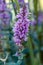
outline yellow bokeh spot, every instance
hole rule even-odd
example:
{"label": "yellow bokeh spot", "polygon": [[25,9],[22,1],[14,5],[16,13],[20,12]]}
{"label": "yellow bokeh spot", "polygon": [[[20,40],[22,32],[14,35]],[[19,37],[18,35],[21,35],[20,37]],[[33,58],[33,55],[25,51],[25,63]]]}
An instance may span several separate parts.
{"label": "yellow bokeh spot", "polygon": [[40,5],[40,9],[43,10],[43,0],[39,0]]}

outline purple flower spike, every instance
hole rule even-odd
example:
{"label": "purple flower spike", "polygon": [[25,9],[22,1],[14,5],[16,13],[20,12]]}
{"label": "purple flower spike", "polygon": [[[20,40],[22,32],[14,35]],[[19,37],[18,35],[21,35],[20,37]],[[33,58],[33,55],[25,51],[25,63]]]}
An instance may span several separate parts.
{"label": "purple flower spike", "polygon": [[23,41],[27,41],[27,38],[29,37],[27,37],[29,29],[30,19],[29,21],[28,16],[27,12],[28,14],[26,7],[24,6],[20,11],[20,12],[17,16],[18,19],[16,23],[15,23],[13,28],[14,36],[13,38],[15,43],[18,45],[20,45]]}
{"label": "purple flower spike", "polygon": [[9,28],[10,20],[10,13],[8,12],[10,12],[7,7],[5,0],[0,0],[0,29],[8,29]]}

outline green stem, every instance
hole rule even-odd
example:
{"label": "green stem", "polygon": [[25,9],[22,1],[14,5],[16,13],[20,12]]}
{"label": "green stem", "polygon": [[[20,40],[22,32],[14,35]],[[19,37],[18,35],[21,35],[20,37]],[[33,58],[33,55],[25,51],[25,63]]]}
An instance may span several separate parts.
{"label": "green stem", "polygon": [[38,59],[37,57],[38,61],[38,64],[35,65],[41,65],[40,58],[40,51],[38,54]]}
{"label": "green stem", "polygon": [[17,12],[17,11],[14,7],[14,1],[12,0],[11,0],[14,10],[16,16]]}
{"label": "green stem", "polygon": [[38,18],[38,10],[37,6],[38,4],[38,0],[33,0],[34,4],[34,13],[36,17],[36,21]]}
{"label": "green stem", "polygon": [[34,62],[34,55],[33,51],[32,44],[30,37],[29,36],[27,45],[30,50],[30,54],[31,60],[31,65],[35,65]]}
{"label": "green stem", "polygon": [[[34,13],[36,17],[37,24],[36,25],[36,31],[38,27],[38,9],[37,4],[38,6],[38,0],[34,0]],[[40,65],[40,52],[39,52],[38,56],[39,56],[38,60],[37,58],[38,64],[39,65]],[[39,47],[38,48],[39,50]],[[36,63],[36,65],[37,65],[37,64]]]}
{"label": "green stem", "polygon": [[18,13],[20,8],[18,1],[19,0],[13,0],[15,3],[17,7]]}

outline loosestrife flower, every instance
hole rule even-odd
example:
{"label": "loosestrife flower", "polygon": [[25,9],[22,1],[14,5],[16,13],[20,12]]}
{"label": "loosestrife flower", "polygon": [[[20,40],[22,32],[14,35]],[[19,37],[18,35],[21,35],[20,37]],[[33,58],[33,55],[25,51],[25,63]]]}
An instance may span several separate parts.
{"label": "loosestrife flower", "polygon": [[0,28],[3,28],[4,26],[4,28],[9,25],[10,17],[9,11],[6,5],[6,4],[5,0],[0,0]]}
{"label": "loosestrife flower", "polygon": [[5,0],[0,0],[0,12],[2,12],[6,10],[6,5]]}
{"label": "loosestrife flower", "polygon": [[17,22],[15,22],[13,29],[14,35],[13,40],[14,38],[14,42],[18,45],[20,45],[23,41],[27,41],[27,38],[29,37],[27,37],[29,29],[28,30],[30,21],[28,18],[28,14],[26,6],[24,6],[20,11],[20,12],[17,16],[17,20],[18,18]]}

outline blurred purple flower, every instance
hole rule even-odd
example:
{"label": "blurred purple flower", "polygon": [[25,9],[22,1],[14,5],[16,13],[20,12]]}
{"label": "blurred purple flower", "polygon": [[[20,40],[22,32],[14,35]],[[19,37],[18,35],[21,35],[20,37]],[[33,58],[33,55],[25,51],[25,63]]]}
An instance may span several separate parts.
{"label": "blurred purple flower", "polygon": [[1,0],[0,3],[0,28],[5,28],[9,25],[10,21],[10,16],[9,11],[6,4],[5,0]]}
{"label": "blurred purple flower", "polygon": [[24,4],[24,0],[18,0],[18,1],[20,5],[21,8]]}
{"label": "blurred purple flower", "polygon": [[39,12],[38,19],[38,24],[42,24],[43,20],[43,12]]}
{"label": "blurred purple flower", "polygon": [[30,21],[30,25],[32,26],[36,26],[36,21],[34,20],[32,21]]}
{"label": "blurred purple flower", "polygon": [[29,22],[27,11],[26,7],[24,6],[20,11],[20,12],[17,16],[18,19],[16,23],[15,23],[13,28],[14,36],[13,38],[15,43],[19,45],[24,41],[27,41],[28,30],[30,21]]}
{"label": "blurred purple flower", "polygon": [[5,0],[0,0],[0,12],[4,11],[5,9],[6,11],[6,5]]}
{"label": "blurred purple flower", "polygon": [[18,2],[24,2],[24,0],[18,0]]}
{"label": "blurred purple flower", "polygon": [[36,24],[41,25],[43,22],[43,12],[39,12],[38,17],[38,24],[37,21],[35,19],[32,21],[30,23],[31,26],[36,26]]}

